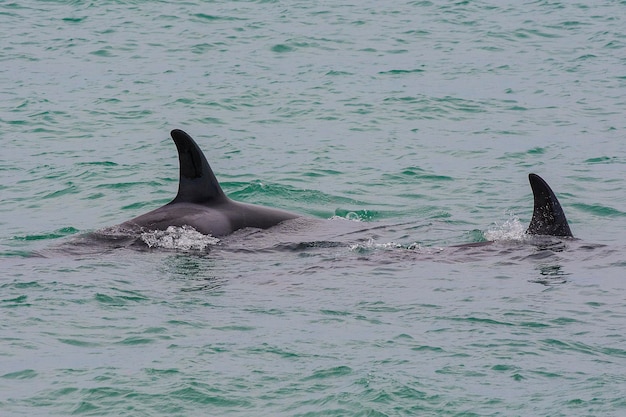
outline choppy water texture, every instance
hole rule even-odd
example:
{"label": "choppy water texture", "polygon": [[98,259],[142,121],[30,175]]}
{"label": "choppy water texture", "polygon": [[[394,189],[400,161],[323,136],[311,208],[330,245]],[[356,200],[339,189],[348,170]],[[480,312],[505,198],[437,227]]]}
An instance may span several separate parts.
{"label": "choppy water texture", "polygon": [[[279,1],[175,2],[111,1],[25,1],[0,3],[0,416],[201,416],[209,415],[360,416],[617,416],[626,413],[626,258],[626,205],[624,171],[626,160],[626,1],[499,1],[283,2]],[[115,250],[110,252],[55,250],[80,234],[121,222],[167,202],[175,193],[178,175],[175,148],[167,134],[171,128],[183,128],[199,141],[228,194],[239,200],[283,208],[319,219],[326,229],[297,235],[243,232],[202,250],[193,245],[171,250]],[[531,171],[544,176],[560,198],[578,241],[531,246],[519,239],[533,208],[526,176]],[[358,241],[332,237],[335,215],[363,222]],[[489,238],[500,240],[489,247],[449,248]]]}

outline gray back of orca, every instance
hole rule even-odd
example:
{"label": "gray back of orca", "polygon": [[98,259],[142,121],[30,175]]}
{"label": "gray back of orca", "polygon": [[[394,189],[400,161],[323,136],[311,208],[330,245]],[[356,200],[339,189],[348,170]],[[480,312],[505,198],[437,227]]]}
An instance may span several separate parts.
{"label": "gray back of orca", "polygon": [[563,210],[556,196],[549,186],[540,176],[530,173],[529,180],[534,196],[534,207],[532,219],[526,233],[533,235],[544,235],[562,237],[573,237]]}
{"label": "gray back of orca", "polygon": [[248,227],[265,229],[273,226],[285,220],[301,217],[296,214],[271,208],[236,202],[226,196],[209,165],[205,156],[194,140],[185,132],[177,129],[172,131],[171,135],[176,145],[178,152],[180,169],[179,188],[176,197],[169,203],[157,209],[121,224],[122,228],[133,230],[165,230],[170,226],[191,226],[201,233],[216,236],[224,236],[240,229]]}

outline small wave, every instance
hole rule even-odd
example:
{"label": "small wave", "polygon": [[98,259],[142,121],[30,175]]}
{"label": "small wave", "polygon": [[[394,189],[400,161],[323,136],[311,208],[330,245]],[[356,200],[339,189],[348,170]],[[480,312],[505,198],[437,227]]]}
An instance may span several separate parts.
{"label": "small wave", "polygon": [[370,221],[376,218],[378,213],[366,209],[353,211],[337,208],[334,215],[330,218],[332,219],[341,218],[346,219],[352,221]]}
{"label": "small wave", "polygon": [[357,213],[353,212],[349,212],[342,216],[338,215],[334,215],[329,218],[329,220],[347,220],[356,222],[360,222],[363,220],[362,219]]}
{"label": "small wave", "polygon": [[79,230],[72,227],[65,227],[51,232],[21,236],[16,236],[12,238],[16,240],[33,241],[55,239],[75,234],[79,232]]}
{"label": "small wave", "polygon": [[164,231],[158,230],[141,233],[140,239],[150,248],[158,248],[191,251],[201,251],[206,249],[211,246],[218,244],[220,240],[210,235],[204,235],[194,229],[193,227],[187,226],[178,227],[174,226],[170,226]]}

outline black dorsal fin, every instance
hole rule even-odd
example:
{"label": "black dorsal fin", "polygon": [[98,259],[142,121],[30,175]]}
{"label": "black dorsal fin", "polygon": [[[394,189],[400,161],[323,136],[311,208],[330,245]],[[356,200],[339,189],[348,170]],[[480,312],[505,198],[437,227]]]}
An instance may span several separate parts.
{"label": "black dorsal fin", "polygon": [[202,151],[193,139],[185,132],[179,129],[171,130],[171,136],[177,147],[180,167],[179,188],[178,193],[172,203],[181,202],[201,203],[218,200],[226,197],[219,184]]}
{"label": "black dorsal fin", "polygon": [[564,237],[573,237],[565,215],[557,198],[549,186],[540,176],[530,173],[529,178],[534,197],[534,209],[532,219],[526,233],[533,235],[544,235]]}

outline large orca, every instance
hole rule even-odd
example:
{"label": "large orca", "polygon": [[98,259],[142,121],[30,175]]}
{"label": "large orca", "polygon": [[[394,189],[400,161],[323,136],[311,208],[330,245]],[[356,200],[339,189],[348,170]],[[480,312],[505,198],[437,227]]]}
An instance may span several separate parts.
{"label": "large orca", "polygon": [[[281,210],[233,201],[226,196],[199,146],[188,134],[181,130],[175,129],[170,134],[177,147],[180,166],[180,175],[178,193],[172,201],[161,207],[119,225],[117,229],[122,231],[141,232],[159,230],[165,230],[171,226],[190,226],[200,233],[217,237],[226,236],[237,230],[247,228],[267,229],[286,220],[298,218],[303,216]],[[532,219],[526,233],[530,235],[542,235],[564,237],[572,237],[565,215],[557,198],[546,182],[536,174],[529,174],[529,180],[534,196],[534,210]]]}
{"label": "large orca", "polygon": [[161,207],[119,225],[122,230],[165,230],[170,226],[190,226],[200,233],[217,237],[225,236],[237,230],[249,227],[266,229],[286,220],[302,216],[286,211],[233,201],[225,195],[205,156],[195,141],[184,131],[176,129],[170,133],[177,147],[180,167],[180,175],[178,193],[172,201]]}

